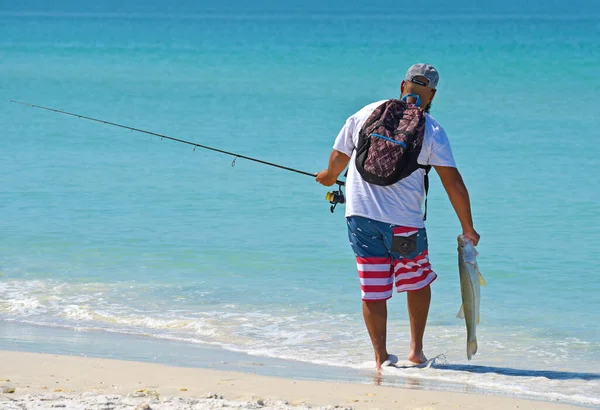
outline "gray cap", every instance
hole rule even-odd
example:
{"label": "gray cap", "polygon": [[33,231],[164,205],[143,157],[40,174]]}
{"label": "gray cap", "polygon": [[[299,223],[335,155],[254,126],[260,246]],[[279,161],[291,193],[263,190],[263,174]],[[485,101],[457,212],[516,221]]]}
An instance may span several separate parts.
{"label": "gray cap", "polygon": [[439,80],[439,76],[438,72],[432,65],[419,63],[412,66],[408,69],[405,80],[413,82],[414,78],[419,76],[427,78],[429,82],[426,86],[432,89],[436,89]]}

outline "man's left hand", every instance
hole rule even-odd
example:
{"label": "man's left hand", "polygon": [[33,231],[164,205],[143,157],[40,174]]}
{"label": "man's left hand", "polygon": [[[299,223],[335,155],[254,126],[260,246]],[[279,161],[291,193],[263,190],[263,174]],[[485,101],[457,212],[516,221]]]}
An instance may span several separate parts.
{"label": "man's left hand", "polygon": [[316,179],[317,182],[325,186],[330,186],[334,185],[336,181],[336,177],[331,175],[328,170],[323,170],[317,174]]}

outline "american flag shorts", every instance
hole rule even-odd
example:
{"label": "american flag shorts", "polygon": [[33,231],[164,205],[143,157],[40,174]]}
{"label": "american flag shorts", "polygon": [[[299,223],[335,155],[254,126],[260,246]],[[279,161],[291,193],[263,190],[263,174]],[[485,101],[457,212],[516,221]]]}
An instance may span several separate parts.
{"label": "american flag shorts", "polygon": [[347,218],[349,240],[356,257],[361,289],[362,299],[366,301],[375,301],[386,300],[392,297],[394,284],[397,292],[414,291],[424,288],[433,282],[437,277],[429,262],[427,236],[425,228],[418,228],[394,225],[358,216],[352,216]]}

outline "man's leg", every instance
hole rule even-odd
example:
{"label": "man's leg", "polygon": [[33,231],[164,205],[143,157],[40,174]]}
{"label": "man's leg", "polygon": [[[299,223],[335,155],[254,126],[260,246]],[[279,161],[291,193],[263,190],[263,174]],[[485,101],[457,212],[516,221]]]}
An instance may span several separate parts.
{"label": "man's leg", "polygon": [[423,228],[395,226],[392,230],[391,244],[390,248],[395,259],[394,266],[396,291],[401,292],[407,292],[407,303],[410,322],[411,338],[410,352],[408,356],[409,361],[419,364],[427,362],[423,352],[423,337],[427,321],[431,297],[430,284],[438,278],[430,265],[426,230]]}
{"label": "man's leg", "polygon": [[388,357],[386,346],[387,316],[387,301],[363,301],[363,317],[374,348],[376,365],[376,369],[381,369],[382,364]]}
{"label": "man's leg", "polygon": [[388,355],[386,347],[387,313],[386,300],[392,297],[394,279],[391,258],[378,225],[390,226],[364,217],[348,217],[348,224],[349,240],[356,257],[357,266],[360,283],[364,320],[371,339],[375,354],[376,368],[381,369],[382,364],[387,360],[397,359]]}
{"label": "man's leg", "polygon": [[410,353],[408,357],[408,360],[415,363],[423,363],[427,360],[423,353],[423,338],[427,320],[431,297],[431,289],[429,285],[416,291],[408,291],[407,296],[408,312],[410,321],[411,339]]}

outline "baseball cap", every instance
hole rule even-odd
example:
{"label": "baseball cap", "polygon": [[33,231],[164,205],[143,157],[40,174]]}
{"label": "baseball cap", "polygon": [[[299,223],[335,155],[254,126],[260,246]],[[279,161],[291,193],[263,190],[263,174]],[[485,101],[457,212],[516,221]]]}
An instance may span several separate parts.
{"label": "baseball cap", "polygon": [[[408,81],[414,82],[421,85],[424,85],[432,89],[436,89],[439,80],[439,76],[438,72],[432,65],[419,63],[411,66],[408,70],[405,79]],[[418,80],[413,80],[414,78],[419,76],[424,77],[428,80],[427,84]]]}

